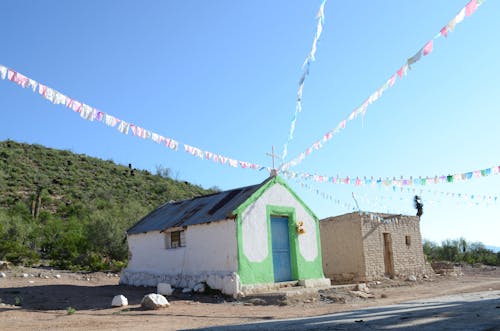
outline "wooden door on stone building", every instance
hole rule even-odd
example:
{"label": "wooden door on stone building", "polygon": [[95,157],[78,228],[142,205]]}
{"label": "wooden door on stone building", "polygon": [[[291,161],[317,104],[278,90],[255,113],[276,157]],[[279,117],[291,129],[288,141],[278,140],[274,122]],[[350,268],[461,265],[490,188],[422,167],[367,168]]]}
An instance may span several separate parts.
{"label": "wooden door on stone building", "polygon": [[383,247],[384,256],[385,274],[388,276],[393,276],[395,275],[394,268],[394,261],[393,256],[392,241],[391,234],[389,233],[383,233],[383,235],[384,249]]}

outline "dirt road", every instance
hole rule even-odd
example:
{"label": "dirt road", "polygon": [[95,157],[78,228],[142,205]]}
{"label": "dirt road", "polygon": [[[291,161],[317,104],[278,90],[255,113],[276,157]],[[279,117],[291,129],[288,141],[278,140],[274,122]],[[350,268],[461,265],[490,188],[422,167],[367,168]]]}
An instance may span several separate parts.
{"label": "dirt road", "polygon": [[[262,301],[256,300],[252,301],[238,300],[215,294],[200,295],[175,293],[167,298],[171,304],[170,308],[154,311],[145,311],[140,308],[140,301],[145,294],[156,292],[155,288],[135,287],[118,285],[119,278],[114,274],[97,273],[87,274],[41,269],[15,269],[4,271],[7,277],[0,279],[0,329],[31,330],[142,330],[148,328],[158,328],[162,330],[173,330],[273,320],[278,319],[325,315],[338,312],[376,306],[382,306],[405,301],[462,293],[500,290],[500,269],[486,268],[467,268],[457,275],[445,276],[435,276],[415,282],[403,280],[384,280],[379,283],[368,283],[370,290],[374,297],[366,299],[339,291],[336,295],[320,296],[282,305],[263,305]],[[129,299],[129,307],[115,308],[110,307],[112,298],[120,293]]]}

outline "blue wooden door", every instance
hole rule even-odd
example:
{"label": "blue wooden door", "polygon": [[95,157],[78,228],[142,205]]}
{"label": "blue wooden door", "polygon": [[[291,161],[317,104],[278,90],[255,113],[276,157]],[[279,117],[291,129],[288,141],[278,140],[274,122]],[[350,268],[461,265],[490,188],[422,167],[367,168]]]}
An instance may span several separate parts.
{"label": "blue wooden door", "polygon": [[272,255],[273,260],[274,278],[275,282],[292,281],[292,275],[290,253],[290,246],[289,235],[288,218],[284,217],[271,217]]}

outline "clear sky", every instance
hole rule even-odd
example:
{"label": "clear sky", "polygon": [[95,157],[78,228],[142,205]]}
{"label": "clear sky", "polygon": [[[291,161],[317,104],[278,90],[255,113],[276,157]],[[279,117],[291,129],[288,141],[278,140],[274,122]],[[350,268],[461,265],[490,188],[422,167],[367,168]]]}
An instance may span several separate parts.
{"label": "clear sky", "polygon": [[[278,154],[287,140],[295,110],[303,62],[311,50],[317,27],[316,15],[322,1],[301,0],[249,1],[124,1],[2,0],[0,63],[72,98],[120,119],[185,144],[228,157],[269,167],[272,159],[266,155],[274,144]],[[424,57],[367,109],[366,114],[348,122],[344,129],[290,170],[303,173],[345,177],[422,177],[463,173],[499,165],[500,117],[500,46],[498,42],[500,2],[490,0],[483,3],[474,14],[464,19],[448,36],[435,39],[432,52]],[[326,2],[323,30],[317,45],[316,58],[304,83],[302,109],[298,115],[293,139],[289,143],[287,162],[293,159],[334,128],[394,74],[467,4],[465,0],[442,1],[330,1]],[[194,157],[181,148],[176,152],[151,140],[123,134],[103,123],[87,121],[65,106],[53,104],[28,88],[24,89],[7,80],[0,80],[0,138],[64,149],[154,172],[158,166],[170,168],[173,177],[206,187],[216,186],[223,190],[259,183],[269,175],[266,171],[237,168]],[[319,183],[310,179],[287,179],[290,185],[320,218],[346,213],[356,208],[353,193],[362,211],[415,214],[411,197],[420,193],[425,204],[421,225],[423,237],[435,241],[460,237],[500,247],[500,208],[499,175],[492,175],[460,182],[398,188]]]}

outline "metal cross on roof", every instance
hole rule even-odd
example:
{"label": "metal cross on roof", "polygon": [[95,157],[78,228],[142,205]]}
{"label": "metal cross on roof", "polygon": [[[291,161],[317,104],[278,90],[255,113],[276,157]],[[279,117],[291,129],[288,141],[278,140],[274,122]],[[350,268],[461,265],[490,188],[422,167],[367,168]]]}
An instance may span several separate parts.
{"label": "metal cross on roof", "polygon": [[278,172],[275,166],[275,159],[281,157],[281,155],[279,155],[275,154],[274,150],[274,146],[272,146],[272,152],[270,153],[266,153],[266,155],[272,157],[272,163],[271,176],[276,176]]}

